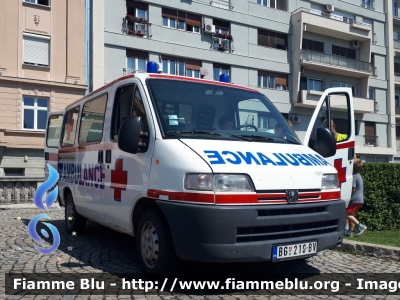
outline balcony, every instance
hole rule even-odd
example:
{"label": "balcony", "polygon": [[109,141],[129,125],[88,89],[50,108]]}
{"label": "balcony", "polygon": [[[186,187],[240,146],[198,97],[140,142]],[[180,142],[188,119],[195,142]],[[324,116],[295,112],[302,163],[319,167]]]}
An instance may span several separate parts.
{"label": "balcony", "polygon": [[[294,105],[300,107],[315,108],[317,105],[319,100],[323,93],[324,92],[309,90],[301,90],[298,100]],[[354,109],[355,113],[365,114],[366,113],[373,113],[375,110],[375,101],[372,99],[357,97],[353,97],[353,101]],[[344,96],[336,95],[331,95],[331,102],[332,106],[340,110],[340,107],[346,107],[346,99]]]}
{"label": "balcony", "polygon": [[213,36],[212,39],[212,48],[213,50],[225,53],[232,53],[234,49],[233,48],[233,40],[222,38],[216,37],[218,36]]}
{"label": "balcony", "polygon": [[371,63],[352,59],[336,55],[326,54],[324,53],[306,50],[301,50],[300,55],[300,61],[301,65],[307,66],[307,70],[308,69],[340,75],[359,78],[374,75],[375,71],[375,67]]}
{"label": "balcony", "polygon": [[316,10],[304,8],[299,8],[292,13],[292,25],[298,24],[304,27],[304,31],[311,32],[344,40],[357,40],[361,42],[373,39],[372,38],[372,27],[368,24],[360,23],[348,18],[326,13]]}
{"label": "balcony", "polygon": [[231,10],[233,9],[233,1],[231,0],[211,0],[210,3],[210,5],[216,7]]}
{"label": "balcony", "polygon": [[151,23],[148,23],[148,21],[144,19],[133,17],[125,17],[124,30],[126,34],[145,38],[151,38]]}
{"label": "balcony", "polygon": [[378,136],[376,136],[364,135],[364,146],[374,147],[378,147],[379,145],[379,140]]}
{"label": "balcony", "polygon": [[393,25],[398,26],[400,26],[400,17],[397,15],[393,15]]}
{"label": "balcony", "polygon": [[373,10],[375,10],[374,4],[374,0],[370,0],[372,1],[362,1],[361,6],[362,7],[366,9]]}

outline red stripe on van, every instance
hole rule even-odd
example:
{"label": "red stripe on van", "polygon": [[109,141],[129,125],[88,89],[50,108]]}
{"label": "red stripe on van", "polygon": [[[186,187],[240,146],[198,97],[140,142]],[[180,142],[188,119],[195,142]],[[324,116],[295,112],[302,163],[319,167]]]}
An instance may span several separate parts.
{"label": "red stripe on van", "polygon": [[201,79],[183,76],[172,75],[160,74],[151,73],[149,76],[151,78],[162,78],[169,79],[182,80],[201,83],[206,83],[214,85],[218,85],[228,87],[233,87],[255,92],[260,93],[260,92],[254,89],[243,86],[232,84],[234,83],[226,83],[218,81],[209,80],[205,79]]}
{"label": "red stripe on van", "polygon": [[[256,193],[254,194],[216,194],[216,204],[275,204],[281,204],[288,203],[286,199],[286,193],[272,194],[268,194]],[[320,192],[309,192],[305,193],[299,192],[299,198],[298,203],[309,202],[340,200],[340,191],[330,191],[324,192]]]}
{"label": "red stripe on van", "polygon": [[54,161],[58,161],[58,153],[49,153],[48,156],[49,156],[49,160]]}
{"label": "red stripe on van", "polygon": [[355,147],[355,142],[353,141],[349,141],[351,142],[347,142],[336,144],[336,149],[340,149],[353,148]]}
{"label": "red stripe on van", "polygon": [[[283,204],[288,203],[286,199],[286,193],[280,193],[268,194],[260,193],[256,193],[252,194],[215,194],[215,204],[223,204],[244,205],[253,204],[262,205]],[[160,195],[168,196],[168,200],[191,202],[214,203],[214,194],[197,193],[175,192],[149,189],[148,192],[148,196],[154,198],[160,198]],[[299,198],[298,203],[302,203],[324,201],[329,201],[340,200],[340,191],[322,191],[318,192],[313,192],[299,193]]]}
{"label": "red stripe on van", "polygon": [[149,189],[147,193],[149,197],[156,198],[160,198],[160,196],[168,196],[168,200],[174,201],[196,202],[201,203],[205,203],[214,204],[214,193],[208,193],[210,194],[202,193],[197,193],[179,192],[175,192]]}

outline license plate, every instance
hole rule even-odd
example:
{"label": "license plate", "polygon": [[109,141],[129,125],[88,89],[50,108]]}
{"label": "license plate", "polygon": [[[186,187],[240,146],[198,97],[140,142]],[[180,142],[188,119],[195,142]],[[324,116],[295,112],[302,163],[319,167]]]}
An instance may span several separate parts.
{"label": "license plate", "polygon": [[317,242],[313,241],[314,242],[306,242],[294,244],[286,245],[273,246],[272,256],[272,260],[274,261],[283,260],[288,260],[297,258],[302,257],[310,256],[317,253]]}

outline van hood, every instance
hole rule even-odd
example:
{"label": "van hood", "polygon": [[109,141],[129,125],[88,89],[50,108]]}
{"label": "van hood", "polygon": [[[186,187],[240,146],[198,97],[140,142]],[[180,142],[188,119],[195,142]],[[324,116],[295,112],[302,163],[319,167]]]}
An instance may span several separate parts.
{"label": "van hood", "polygon": [[200,156],[211,168],[214,173],[247,174],[250,176],[257,191],[296,189],[300,190],[321,189],[321,174],[337,174],[336,169],[332,166],[321,156],[311,149],[302,145],[260,142],[230,141],[186,139],[181,139],[181,142],[185,144]]}

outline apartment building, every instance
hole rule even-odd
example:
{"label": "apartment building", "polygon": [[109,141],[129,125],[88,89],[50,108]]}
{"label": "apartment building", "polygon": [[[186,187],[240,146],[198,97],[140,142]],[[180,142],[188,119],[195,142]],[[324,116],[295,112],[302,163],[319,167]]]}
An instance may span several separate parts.
{"label": "apartment building", "polygon": [[[156,61],[164,73],[218,80],[220,74],[227,73],[232,83],[248,86],[257,89],[268,97],[278,108],[284,116],[293,121],[293,128],[299,136],[303,137],[322,91],[330,87],[344,86],[352,89],[354,97],[356,138],[356,151],[365,161],[386,162],[400,162],[400,70],[400,21],[397,2],[389,0],[315,0],[311,1],[303,0],[171,0],[167,2],[159,0],[97,0],[92,2],[92,53],[91,82],[92,88],[96,88],[119,77],[137,70],[145,70],[147,61]],[[335,120],[338,126],[345,126],[348,120],[344,117]],[[264,122],[261,116],[255,116],[250,122]]]}
{"label": "apartment building", "polygon": [[47,113],[53,111],[63,110],[66,105],[84,95],[87,89],[85,74],[85,0],[80,0],[1,0],[3,14],[0,19],[0,135],[0,203],[12,202],[16,203],[31,200],[38,185],[44,181],[44,157],[43,152]]}

